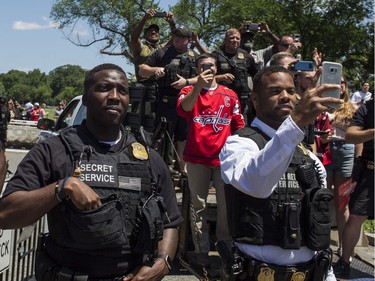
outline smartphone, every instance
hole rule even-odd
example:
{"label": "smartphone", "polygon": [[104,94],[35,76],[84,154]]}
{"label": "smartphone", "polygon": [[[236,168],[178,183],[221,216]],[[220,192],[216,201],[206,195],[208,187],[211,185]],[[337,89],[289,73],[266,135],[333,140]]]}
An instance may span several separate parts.
{"label": "smartphone", "polygon": [[163,18],[166,16],[166,12],[164,11],[156,11],[154,17]]}
{"label": "smartphone", "polygon": [[300,34],[294,34],[293,37],[294,40],[298,42],[300,42]]}
{"label": "smartphone", "polygon": [[[342,71],[342,65],[339,63],[326,61],[322,63],[323,72],[320,76],[319,80],[318,85],[331,84],[335,84],[340,85],[341,83]],[[329,97],[340,98],[340,89],[338,88],[336,89],[325,91],[322,95],[322,97]],[[337,109],[339,105],[340,104],[331,103],[326,105],[332,108]]]}
{"label": "smartphone", "polygon": [[313,61],[298,61],[293,65],[291,66],[290,70],[297,71],[313,71],[314,69],[314,65]]}
{"label": "smartphone", "polygon": [[315,134],[313,135],[319,135],[320,136],[324,135],[328,135],[328,132],[322,131],[316,131],[316,129],[313,133]]}
{"label": "smartphone", "polygon": [[212,65],[210,64],[202,64],[202,69],[203,71],[208,70],[210,70]]}

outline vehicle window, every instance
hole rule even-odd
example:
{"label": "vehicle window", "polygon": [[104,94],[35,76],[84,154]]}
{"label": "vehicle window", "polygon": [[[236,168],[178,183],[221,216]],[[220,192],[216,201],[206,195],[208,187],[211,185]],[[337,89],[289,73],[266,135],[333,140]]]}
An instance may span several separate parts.
{"label": "vehicle window", "polygon": [[56,130],[59,130],[71,125],[72,125],[72,115],[76,107],[79,103],[79,102],[78,98],[77,100],[74,100],[68,104],[67,108],[63,111],[58,120],[58,122],[56,125]]}
{"label": "vehicle window", "polygon": [[86,106],[82,105],[79,109],[79,111],[77,113],[75,120],[74,120],[72,125],[77,125],[81,124],[84,119],[86,119]]}

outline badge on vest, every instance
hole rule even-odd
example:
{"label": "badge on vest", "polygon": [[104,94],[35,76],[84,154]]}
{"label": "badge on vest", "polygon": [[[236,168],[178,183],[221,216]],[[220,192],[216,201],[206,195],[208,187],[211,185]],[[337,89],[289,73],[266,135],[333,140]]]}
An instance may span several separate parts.
{"label": "badge on vest", "polygon": [[141,160],[147,160],[148,158],[148,154],[144,146],[141,144],[137,142],[135,142],[131,144],[132,148],[132,153],[135,158]]}
{"label": "badge on vest", "polygon": [[188,56],[193,57],[195,57],[195,54],[193,50],[189,49],[188,52]]}
{"label": "badge on vest", "polygon": [[243,53],[238,53],[237,57],[239,58],[237,59],[241,59],[241,60],[245,58]]}
{"label": "badge on vest", "polygon": [[261,268],[259,273],[257,277],[257,280],[260,281],[274,281],[274,277],[275,271],[272,269],[268,267],[264,267],[262,268]]}
{"label": "badge on vest", "polygon": [[73,172],[73,176],[76,177],[78,177],[78,179],[81,175],[81,170],[79,166],[75,168]]}
{"label": "badge on vest", "polygon": [[302,272],[294,272],[291,278],[291,281],[304,281],[306,277],[306,274]]}

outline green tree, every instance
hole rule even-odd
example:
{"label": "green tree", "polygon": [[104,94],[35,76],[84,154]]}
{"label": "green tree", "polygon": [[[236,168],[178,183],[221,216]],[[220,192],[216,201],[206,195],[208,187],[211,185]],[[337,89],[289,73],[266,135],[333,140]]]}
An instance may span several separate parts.
{"label": "green tree", "polygon": [[[234,2],[230,0],[180,0],[174,7],[170,7],[174,13],[176,22],[186,24],[196,32],[209,50],[215,49],[222,40],[225,30],[231,27],[239,28],[242,21],[247,20],[254,22],[266,21],[274,33],[280,36],[284,34],[300,34],[303,45],[301,52],[303,59],[311,59],[312,50],[316,47],[324,54],[323,59],[341,62],[344,66],[346,73],[354,83],[362,79],[367,80],[374,72],[374,39],[373,0],[346,0],[342,1],[328,0],[260,0],[238,0]],[[158,8],[158,2],[146,0],[114,0],[110,1],[90,0],[58,0],[53,7],[51,15],[72,42],[77,45],[84,46],[95,44],[102,44],[101,53],[111,55],[123,55],[129,63],[133,61],[129,49],[130,33],[148,8]],[[88,23],[92,31],[92,38],[84,42],[78,37],[74,37],[74,27],[81,21]],[[263,48],[270,44],[269,40],[258,34],[255,39],[255,49]]]}
{"label": "green tree", "polygon": [[52,90],[52,95],[51,93],[52,98],[56,98],[64,91],[66,87],[71,87],[75,89],[78,94],[82,88],[82,82],[86,71],[79,66],[75,65],[65,65],[56,68],[49,73],[50,86]]}
{"label": "green tree", "polygon": [[[59,28],[64,31],[65,35],[73,44],[84,47],[96,44],[101,44],[100,53],[108,55],[115,55],[124,56],[129,63],[133,61],[132,55],[129,50],[130,42],[130,34],[143,16],[145,11],[151,8],[158,8],[154,1],[146,0],[137,1],[133,0],[113,0],[109,1],[95,0],[57,0],[52,8],[51,17],[54,21],[58,23]],[[87,23],[91,30],[92,38],[85,40],[75,33],[74,28],[81,22]],[[166,26],[166,23],[161,24]]]}

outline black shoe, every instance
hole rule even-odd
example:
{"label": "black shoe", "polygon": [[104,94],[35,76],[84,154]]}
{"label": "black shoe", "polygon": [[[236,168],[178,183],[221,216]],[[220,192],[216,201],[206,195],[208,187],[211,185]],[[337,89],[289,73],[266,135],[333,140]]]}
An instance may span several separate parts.
{"label": "black shoe", "polygon": [[341,257],[338,262],[333,266],[334,273],[337,278],[345,278],[350,276],[350,263],[346,263]]}

